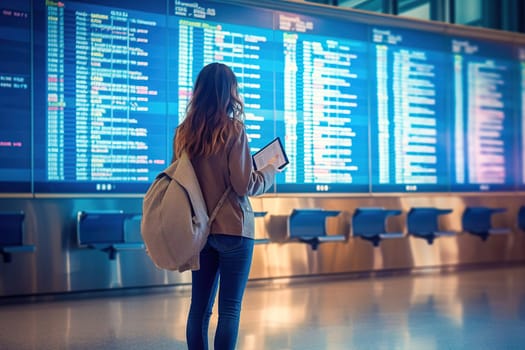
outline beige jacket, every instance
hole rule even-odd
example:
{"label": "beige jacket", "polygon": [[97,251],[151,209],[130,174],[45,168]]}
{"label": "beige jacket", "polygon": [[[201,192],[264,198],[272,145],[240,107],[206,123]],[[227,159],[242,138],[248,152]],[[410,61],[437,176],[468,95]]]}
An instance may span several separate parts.
{"label": "beige jacket", "polygon": [[276,170],[273,166],[268,166],[258,171],[254,170],[246,133],[244,127],[239,129],[239,133],[229,135],[225,148],[216,154],[206,158],[196,158],[191,160],[198,179],[210,214],[227,187],[231,184],[232,190],[228,198],[218,213],[216,218],[211,227],[211,234],[226,234],[254,238],[254,214],[248,196],[256,196],[264,193],[270,189],[274,182]]}

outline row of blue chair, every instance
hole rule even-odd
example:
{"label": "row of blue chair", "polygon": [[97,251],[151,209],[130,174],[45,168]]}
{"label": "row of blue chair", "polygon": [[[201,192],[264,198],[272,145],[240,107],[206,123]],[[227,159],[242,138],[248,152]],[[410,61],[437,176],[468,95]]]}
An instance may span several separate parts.
{"label": "row of blue chair", "polygon": [[[129,242],[126,237],[125,224],[127,220],[131,220],[140,219],[140,215],[128,214],[121,211],[109,212],[86,212],[82,211],[77,213],[77,242],[79,247],[95,249],[102,251],[108,254],[109,259],[115,259],[117,252],[123,250],[140,249],[144,250],[144,242]],[[8,263],[12,262],[13,254],[36,252],[35,244],[26,244],[24,226],[25,216],[25,212],[0,212],[0,252],[3,262]]]}
{"label": "row of blue chair", "polygon": [[[122,250],[144,250],[144,243],[136,240],[128,241],[125,228],[127,220],[141,220],[141,214],[131,214],[120,211],[89,212],[80,210],[77,214],[77,225],[76,229],[78,246],[102,251],[108,254],[109,259],[115,259],[118,252]],[[349,234],[329,235],[326,231],[326,218],[338,216],[341,212],[337,210],[311,209],[294,209],[287,220],[287,231],[289,240],[302,242],[308,244],[315,250],[321,243],[347,241]],[[383,239],[404,237],[404,232],[387,232],[387,218],[402,214],[401,210],[372,207],[355,209],[351,221],[351,235],[369,241],[377,247]],[[0,252],[4,262],[10,262],[14,253],[35,252],[35,245],[25,243],[24,234],[24,220],[25,216],[23,212],[2,212],[0,216]],[[437,237],[455,235],[456,233],[439,230],[439,216],[451,213],[453,209],[442,209],[430,207],[423,208],[412,208],[407,214],[406,220],[407,234],[424,239],[431,245]],[[492,215],[505,212],[506,208],[474,207],[467,207],[462,214],[462,231],[478,236],[485,241],[490,235],[512,232],[507,228],[493,228],[492,223]],[[525,231],[525,205],[519,209],[517,224],[518,228]],[[270,238],[256,239],[258,244],[271,242]],[[256,212],[256,217],[265,217],[268,212]]]}
{"label": "row of blue chair", "polygon": [[[315,251],[320,243],[346,240],[349,235],[327,235],[325,227],[327,218],[339,215],[340,211],[317,209],[295,209],[290,216],[288,222],[288,233],[290,239],[310,244]],[[402,214],[401,210],[372,207],[366,208],[357,208],[352,215],[351,224],[351,230],[352,236],[361,238],[370,242],[377,247],[383,239],[404,237],[404,232],[387,232],[387,218]],[[456,235],[456,232],[442,231],[439,227],[439,216],[452,213],[453,209],[444,209],[429,207],[411,208],[407,214],[406,220],[407,234],[424,239],[431,245],[437,237]],[[506,208],[474,207],[467,207],[462,214],[462,231],[478,236],[484,241],[492,234],[503,234],[512,232],[510,228],[496,228],[492,226],[492,215],[505,212]],[[525,231],[525,205],[519,209],[517,225],[520,229]]]}

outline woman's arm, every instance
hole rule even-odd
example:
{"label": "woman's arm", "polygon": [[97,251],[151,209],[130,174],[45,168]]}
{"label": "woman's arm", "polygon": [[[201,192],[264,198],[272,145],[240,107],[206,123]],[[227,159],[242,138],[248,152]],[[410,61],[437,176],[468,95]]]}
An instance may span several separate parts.
{"label": "woman's arm", "polygon": [[254,170],[252,158],[250,151],[247,136],[243,127],[232,147],[228,157],[230,181],[233,189],[238,196],[253,196],[262,194],[268,191],[274,183],[275,175],[277,171],[273,165],[269,165],[259,170]]}

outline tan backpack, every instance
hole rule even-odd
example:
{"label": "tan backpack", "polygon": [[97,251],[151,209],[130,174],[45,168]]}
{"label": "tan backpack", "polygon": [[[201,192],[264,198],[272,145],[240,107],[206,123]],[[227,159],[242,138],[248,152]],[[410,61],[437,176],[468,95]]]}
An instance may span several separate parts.
{"label": "tan backpack", "polygon": [[185,270],[199,270],[199,254],[206,242],[212,223],[231,190],[231,185],[227,188],[210,216],[208,216],[206,204],[192,164],[186,153],[158,175],[146,193],[143,202],[141,228],[141,233],[148,253],[154,264],[160,269],[185,271]]}

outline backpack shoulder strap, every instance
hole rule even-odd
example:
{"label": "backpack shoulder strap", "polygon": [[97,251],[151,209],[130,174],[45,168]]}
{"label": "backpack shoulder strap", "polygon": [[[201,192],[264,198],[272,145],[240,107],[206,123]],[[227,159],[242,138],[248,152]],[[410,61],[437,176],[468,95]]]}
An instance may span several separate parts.
{"label": "backpack shoulder strap", "polygon": [[232,189],[231,184],[225,191],[222,195],[217,204],[213,210],[209,218],[208,225],[211,226],[211,224],[215,218],[218,213],[219,209],[221,208],[228,196]]}
{"label": "backpack shoulder strap", "polygon": [[[173,175],[175,178],[175,170],[177,169],[179,164],[183,164],[180,168],[183,172],[191,170],[191,177],[197,180],[196,176],[194,172],[192,164],[186,152],[183,152],[180,158],[176,161],[177,165],[172,165],[169,169],[173,173],[167,172],[168,175]],[[209,217],[208,226],[211,226],[211,224],[217,215],[219,210],[223,205],[232,189],[232,185],[229,185],[224,192]],[[182,177],[183,180],[188,180],[190,177],[185,173]],[[196,181],[196,186],[193,187],[198,188],[200,194],[202,193],[198,184]],[[201,200],[204,202],[204,199]]]}

